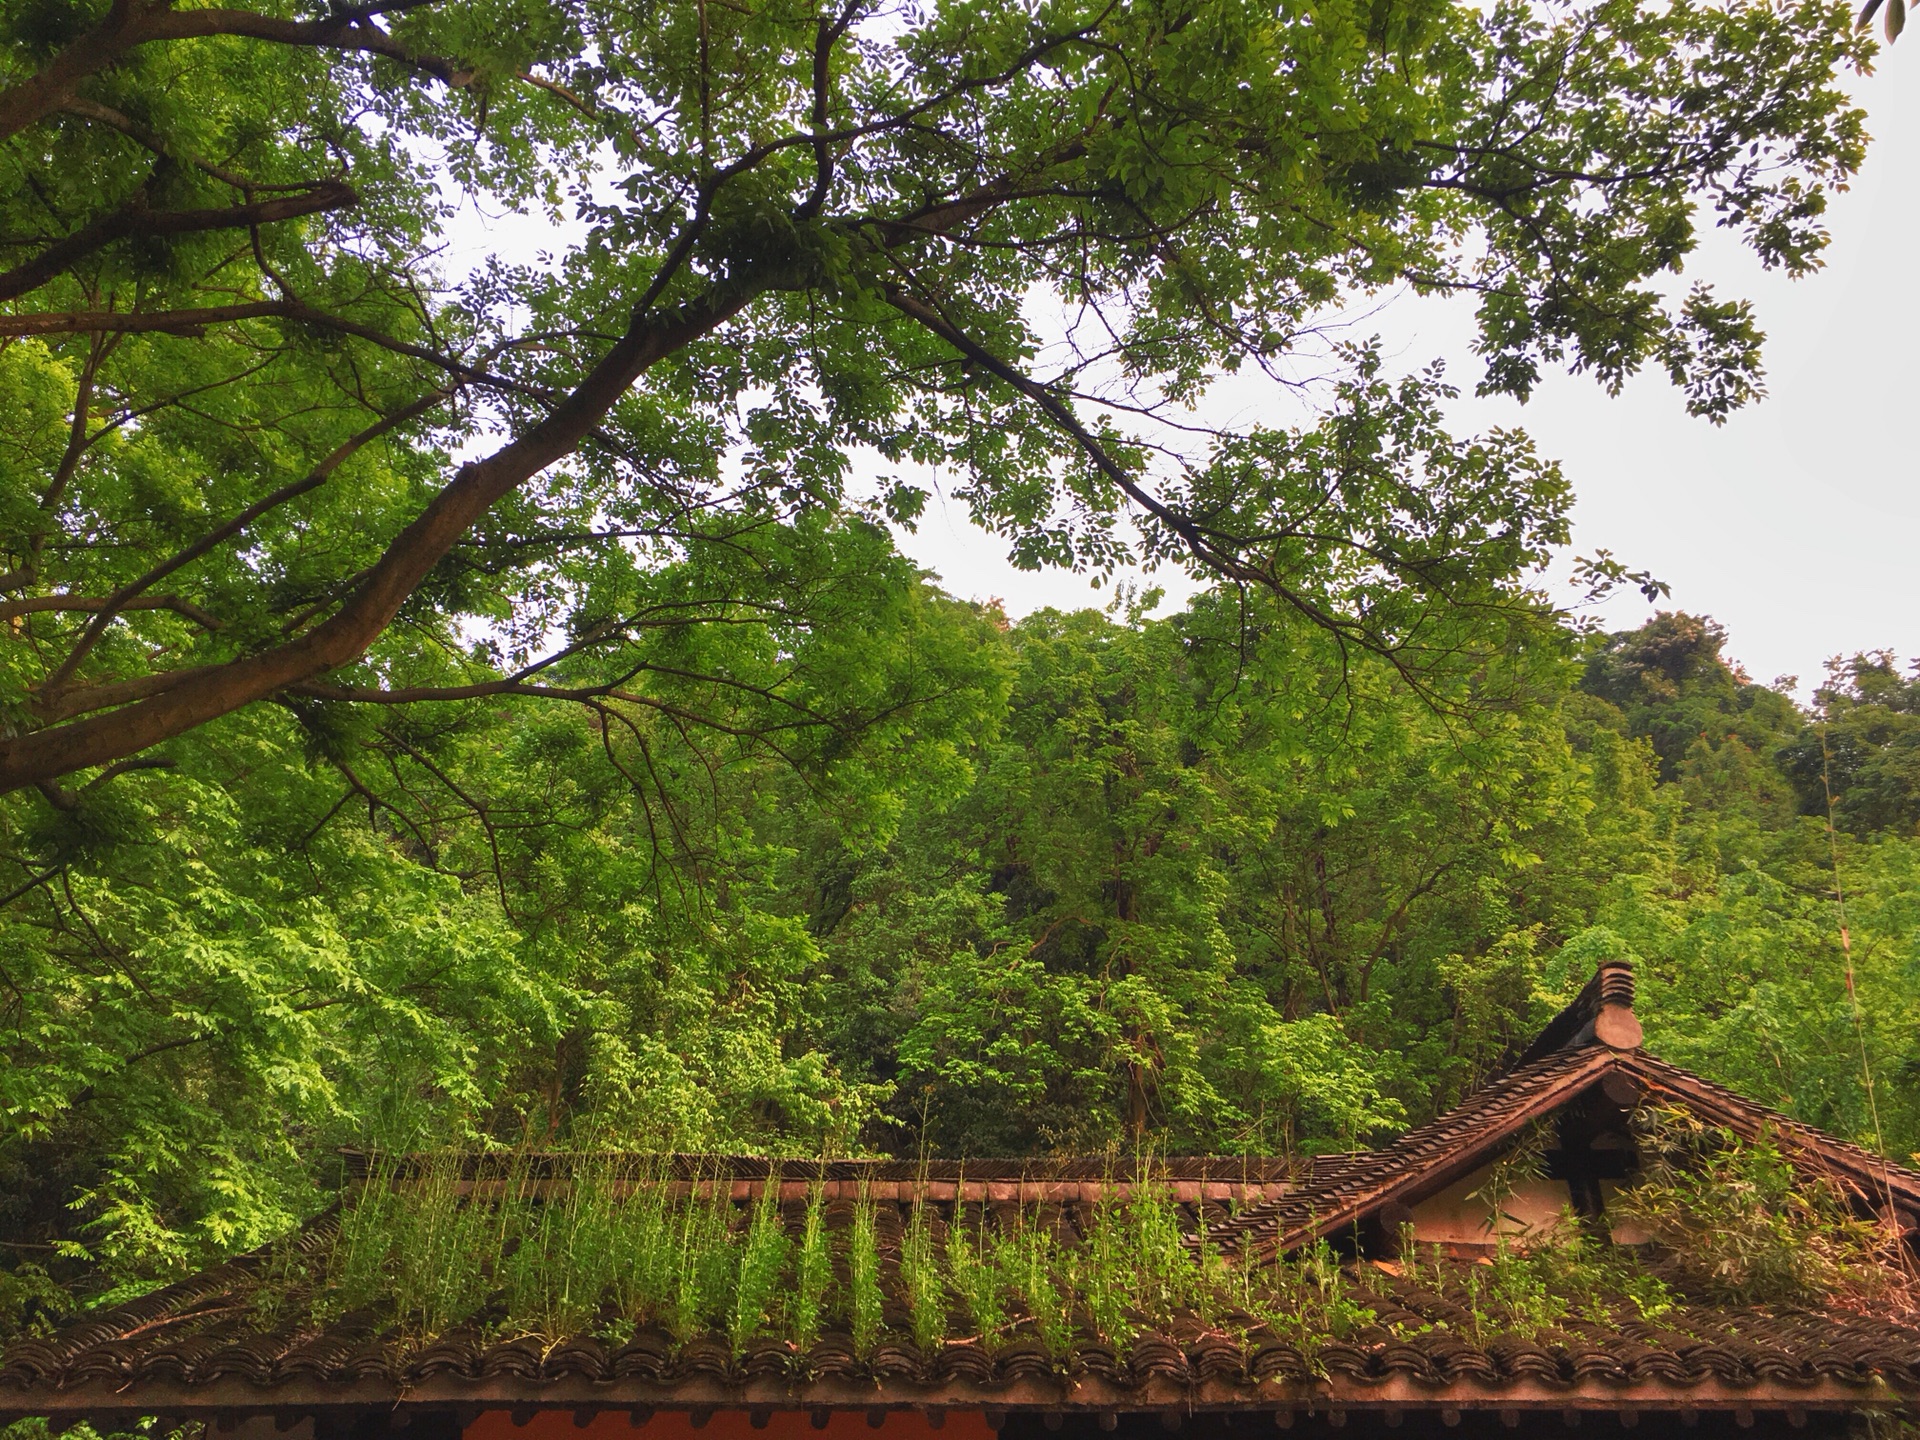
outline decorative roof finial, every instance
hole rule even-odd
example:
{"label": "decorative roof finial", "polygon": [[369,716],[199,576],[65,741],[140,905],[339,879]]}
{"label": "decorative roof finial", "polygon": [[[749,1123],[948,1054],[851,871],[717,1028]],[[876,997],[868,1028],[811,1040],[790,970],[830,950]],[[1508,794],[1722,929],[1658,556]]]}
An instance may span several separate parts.
{"label": "decorative roof finial", "polygon": [[1623,958],[1601,962],[1590,989],[1597,1003],[1592,1023],[1593,1038],[1617,1051],[1637,1049],[1643,1041],[1643,1030],[1634,1012],[1635,984],[1631,963]]}

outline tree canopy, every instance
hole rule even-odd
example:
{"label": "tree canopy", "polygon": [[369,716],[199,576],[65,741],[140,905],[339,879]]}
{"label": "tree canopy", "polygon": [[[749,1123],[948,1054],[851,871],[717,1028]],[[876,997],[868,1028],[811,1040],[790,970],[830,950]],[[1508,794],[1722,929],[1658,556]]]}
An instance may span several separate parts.
{"label": "tree canopy", "polygon": [[[1437,371],[1393,378],[1368,346],[1326,346],[1322,331],[1354,297],[1395,285],[1478,295],[1484,389],[1526,396],[1549,364],[1591,372],[1609,386],[1654,363],[1713,419],[1758,393],[1760,332],[1744,303],[1676,286],[1705,219],[1736,232],[1764,264],[1797,273],[1819,263],[1824,197],[1861,163],[1864,131],[1836,76],[1868,53],[1837,3],[1279,5],[1230,0],[948,0],[928,5],[470,0],[244,9],[148,0],[26,0],[0,20],[0,365],[7,647],[0,791],[166,759],[165,742],[261,700],[314,716],[347,707],[509,696],[577,701],[635,743],[652,723],[729,724],[679,687],[755,693],[696,633],[748,626],[781,655],[900,587],[862,559],[861,525],[910,520],[926,498],[910,467],[935,467],[1022,563],[1108,568],[1132,556],[1190,564],[1253,589],[1411,675],[1475,642],[1461,627],[1517,602],[1518,577],[1565,536],[1566,487],[1520,434],[1452,437]],[[913,689],[813,695],[794,668],[761,689],[759,726],[855,731]],[[1299,424],[1206,425],[1186,408],[1220,375],[1244,370],[1303,400]],[[510,211],[550,225],[543,254],[455,263],[476,210]]]}
{"label": "tree canopy", "polygon": [[1435,705],[1378,658],[1347,665],[1334,638],[1269,601],[1247,620],[1235,591],[1210,592],[1175,616],[1041,612],[1018,623],[918,587],[889,644],[942,681],[943,703],[866,739],[824,778],[742,738],[721,751],[662,745],[654,754],[675,811],[604,763],[601,733],[570,705],[383,712],[381,725],[336,742],[283,707],[257,707],[178,741],[178,765],[92,791],[73,812],[34,799],[7,812],[1,929],[0,1224],[15,1307],[138,1287],[284,1231],[338,1185],[335,1146],[564,1146],[966,1156],[1148,1149],[1229,1153],[1352,1149],[1436,1114],[1515,1053],[1606,957],[1636,961],[1651,1048],[1801,1118],[1903,1158],[1920,1149],[1920,844],[1911,774],[1854,761],[1829,765],[1860,1015],[1850,1007],[1824,802],[1801,779],[1809,752],[1882,757],[1863,737],[1899,732],[1908,677],[1867,655],[1841,669],[1864,677],[1819,720],[1728,667],[1712,622],[1678,614],[1612,638],[1543,629],[1504,672],[1475,678],[1502,703]]}

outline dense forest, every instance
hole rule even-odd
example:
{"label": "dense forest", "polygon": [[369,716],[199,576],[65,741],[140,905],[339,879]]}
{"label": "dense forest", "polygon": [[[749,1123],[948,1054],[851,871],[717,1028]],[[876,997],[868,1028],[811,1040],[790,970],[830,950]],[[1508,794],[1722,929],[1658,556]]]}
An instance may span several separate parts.
{"label": "dense forest", "polygon": [[[569,1145],[953,1156],[1108,1151],[1308,1152],[1369,1144],[1448,1105],[1510,1053],[1609,954],[1636,959],[1652,1049],[1810,1121],[1904,1157],[1920,1145],[1920,684],[1883,654],[1835,666],[1812,714],[1732,666],[1713,622],[1679,613],[1606,637],[1544,622],[1443,694],[1342,655],[1326,635],[1214,591],[1165,619],[1133,606],[1009,620],[914,580],[864,631],[863,653],[803,656],[821,709],[886,673],[910,700],[842,749],[829,726],[776,726],[741,699],[740,738],[661,725],[642,748],[651,784],[627,777],[587,711],[482,703],[372,718],[346,736],[290,708],[244,712],[175,747],[176,764],[19,813],[3,840],[14,871],[0,952],[7,1021],[0,1104],[19,1121],[0,1149],[10,1306],[60,1307],[70,1287],[133,1286],[270,1237],[326,1201],[340,1146]],[[1837,854],[1860,1014],[1851,1009],[1834,887]]]}

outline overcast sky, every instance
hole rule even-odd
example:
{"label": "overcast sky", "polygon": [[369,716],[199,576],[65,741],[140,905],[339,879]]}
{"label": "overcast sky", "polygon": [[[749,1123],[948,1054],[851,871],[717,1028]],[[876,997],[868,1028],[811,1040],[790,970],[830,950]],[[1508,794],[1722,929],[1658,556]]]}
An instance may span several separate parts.
{"label": "overcast sky", "polygon": [[[1530,403],[1462,401],[1456,416],[1461,429],[1521,424],[1564,466],[1577,494],[1574,552],[1604,548],[1672,585],[1671,607],[1714,616],[1730,631],[1729,653],[1761,681],[1797,674],[1804,695],[1832,653],[1891,647],[1904,661],[1920,655],[1920,490],[1913,421],[1920,306],[1920,37],[1907,37],[1857,89],[1875,139],[1864,174],[1829,210],[1833,239],[1825,271],[1797,283],[1766,275],[1719,236],[1704,247],[1698,274],[1754,301],[1768,341],[1769,398],[1718,428],[1690,417],[1663,376],[1644,376],[1613,399],[1589,380],[1556,375]],[[1001,598],[1016,616],[1038,607],[1105,604],[1083,578],[1062,572],[1022,574],[1005,563],[1003,544],[969,526],[961,509],[934,506],[904,546],[961,595]],[[1406,297],[1375,319],[1403,369],[1447,356],[1452,378],[1470,393],[1478,372],[1470,354],[1470,311],[1462,305]],[[1634,596],[1606,610],[1609,624],[1633,626],[1652,612]]]}

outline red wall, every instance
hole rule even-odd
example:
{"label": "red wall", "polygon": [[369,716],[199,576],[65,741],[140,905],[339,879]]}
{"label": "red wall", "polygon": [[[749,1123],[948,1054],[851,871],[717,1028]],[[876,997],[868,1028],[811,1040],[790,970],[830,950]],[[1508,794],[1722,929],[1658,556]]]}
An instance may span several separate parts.
{"label": "red wall", "polygon": [[577,1427],[569,1410],[540,1410],[525,1426],[515,1426],[508,1411],[487,1411],[464,1430],[464,1440],[995,1440],[980,1411],[948,1411],[944,1427],[936,1432],[919,1410],[889,1410],[880,1429],[871,1428],[863,1411],[833,1411],[825,1430],[813,1430],[809,1410],[774,1411],[765,1429],[752,1428],[747,1410],[714,1410],[704,1428],[694,1429],[687,1411],[660,1411],[642,1426],[633,1426],[626,1411],[603,1411],[585,1428]]}

